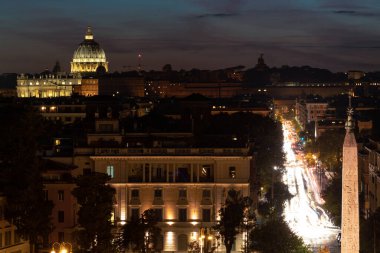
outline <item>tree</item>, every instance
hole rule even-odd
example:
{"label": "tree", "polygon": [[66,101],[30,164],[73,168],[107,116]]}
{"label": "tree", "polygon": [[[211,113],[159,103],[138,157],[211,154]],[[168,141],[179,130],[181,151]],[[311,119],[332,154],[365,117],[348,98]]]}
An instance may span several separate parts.
{"label": "tree", "polygon": [[163,72],[171,72],[172,70],[172,65],[170,64],[165,64],[162,69]]}
{"label": "tree", "polygon": [[342,179],[341,175],[336,175],[332,180],[326,189],[323,193],[325,202],[324,207],[329,213],[332,220],[335,225],[340,226],[341,224],[341,209],[342,187]]}
{"label": "tree", "polygon": [[249,218],[249,209],[252,204],[252,200],[248,197],[243,197],[239,191],[233,190],[229,190],[224,206],[219,210],[220,219],[217,224],[213,227],[222,236],[225,247],[227,253],[230,253],[233,245],[236,239],[236,237],[240,232],[240,230],[244,225],[245,218]]}
{"label": "tree", "polygon": [[78,217],[79,229],[77,233],[77,242],[81,250],[90,250],[93,252],[112,252],[112,247],[111,242],[113,238],[111,231],[112,227],[111,218],[113,209],[115,189],[106,183],[110,179],[108,175],[103,173],[93,173],[88,175],[79,176],[76,181],[77,186],[72,193],[77,199],[77,201],[80,206],[78,213]]}
{"label": "tree", "polygon": [[315,142],[308,143],[306,147],[306,151],[313,153],[318,153],[318,159],[327,167],[334,172],[338,172],[341,167],[342,150],[345,133],[344,129],[333,129],[335,130],[330,130],[323,133],[321,135]]}
{"label": "tree", "polygon": [[0,108],[0,193],[3,193],[6,197],[7,202],[5,210],[5,217],[17,227],[17,232],[22,238],[30,241],[30,251],[34,252],[37,244],[43,240],[51,231],[52,227],[50,217],[53,205],[51,201],[44,200],[43,183],[41,175],[41,166],[40,159],[36,154],[41,150],[38,142],[45,133],[42,118],[30,108],[18,106],[10,106]]}
{"label": "tree", "polygon": [[141,217],[133,219],[126,224],[123,228],[122,236],[120,244],[122,248],[126,248],[131,247],[133,251],[138,251],[144,253],[148,252],[152,252],[152,250],[161,250],[160,247],[161,229],[157,226],[158,218],[154,209],[149,209],[144,211]]}
{"label": "tree", "polygon": [[284,202],[290,200],[293,196],[289,191],[287,185],[286,185],[282,182],[275,182],[273,185],[273,199],[272,196],[272,191],[271,187],[265,195],[266,202],[260,202],[258,208],[258,210],[259,214],[265,216],[263,217],[277,216],[282,214],[283,212],[284,206]]}
{"label": "tree", "polygon": [[297,236],[294,232],[292,232],[286,223],[282,218],[276,218],[270,219],[262,225],[255,228],[250,234],[250,239],[251,243],[250,247],[252,250],[256,250],[267,253],[312,253],[304,244],[301,238]]}

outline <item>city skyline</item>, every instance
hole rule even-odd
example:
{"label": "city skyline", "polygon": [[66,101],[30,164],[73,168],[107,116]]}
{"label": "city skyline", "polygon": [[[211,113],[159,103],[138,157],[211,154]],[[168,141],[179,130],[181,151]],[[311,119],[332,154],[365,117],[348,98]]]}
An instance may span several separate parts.
{"label": "city skyline", "polygon": [[380,4],[372,0],[368,0],[353,4],[348,4],[341,0],[329,1],[291,1],[286,3],[276,0],[260,3],[241,0],[237,1],[158,1],[143,0],[136,3],[114,0],[106,3],[99,1],[84,1],[80,3],[70,0],[64,2],[41,0],[31,2],[4,0],[1,11],[0,40],[2,42],[0,72],[40,72],[47,68],[51,69],[55,62],[60,61],[63,70],[68,71],[73,53],[81,41],[88,25],[93,27],[95,39],[105,51],[110,63],[110,72],[134,69],[138,66],[138,54],[142,54],[142,63],[144,70],[159,69],[168,62],[177,70],[184,68],[218,69],[237,65],[244,65],[249,68],[254,66],[260,53],[264,53],[265,60],[269,66],[293,65],[297,66],[306,65],[338,71],[357,69],[367,71],[378,70],[378,58],[380,35],[380,30],[375,24],[378,19]]}

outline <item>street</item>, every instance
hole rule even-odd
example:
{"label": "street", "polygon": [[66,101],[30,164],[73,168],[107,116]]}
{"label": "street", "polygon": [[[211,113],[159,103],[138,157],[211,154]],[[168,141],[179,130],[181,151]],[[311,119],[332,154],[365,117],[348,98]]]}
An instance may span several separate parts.
{"label": "street", "polygon": [[320,191],[318,181],[313,172],[313,168],[309,168],[304,162],[302,158],[302,154],[296,154],[292,148],[292,143],[296,142],[296,134],[290,122],[284,120],[283,124],[284,146],[284,151],[286,156],[285,171],[283,178],[283,182],[288,185],[289,191],[294,196],[290,201],[285,203],[284,216],[286,221],[292,230],[303,239],[306,244],[313,248],[315,252],[321,247],[325,245],[329,247],[331,252],[340,252],[336,241],[336,237],[340,230],[339,228],[334,226],[323,208],[321,207],[324,202],[320,195]]}

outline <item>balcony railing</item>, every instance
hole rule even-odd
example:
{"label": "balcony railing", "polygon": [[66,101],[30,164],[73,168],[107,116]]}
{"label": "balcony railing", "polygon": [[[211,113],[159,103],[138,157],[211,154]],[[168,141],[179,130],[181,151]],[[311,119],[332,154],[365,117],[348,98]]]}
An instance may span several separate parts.
{"label": "balcony railing", "polygon": [[108,156],[116,155],[131,156],[136,155],[149,156],[162,155],[185,156],[197,156],[195,155],[204,156],[210,155],[213,156],[241,156],[248,155],[248,148],[183,148],[179,149],[171,148],[95,148],[94,153],[96,155],[110,155]]}

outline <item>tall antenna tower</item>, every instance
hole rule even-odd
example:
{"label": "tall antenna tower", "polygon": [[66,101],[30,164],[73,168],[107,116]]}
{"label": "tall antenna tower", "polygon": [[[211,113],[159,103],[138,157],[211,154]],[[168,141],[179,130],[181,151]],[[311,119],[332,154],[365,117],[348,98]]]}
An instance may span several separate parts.
{"label": "tall antenna tower", "polygon": [[140,52],[138,55],[138,71],[140,72],[142,69],[142,55]]}

